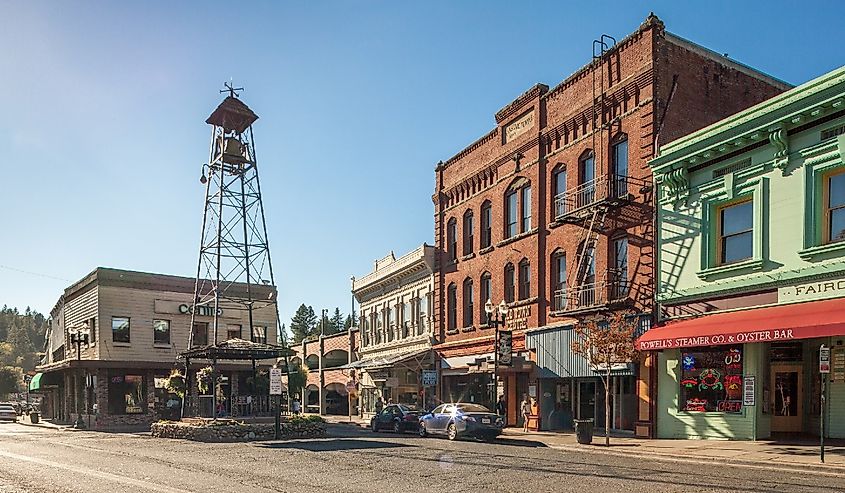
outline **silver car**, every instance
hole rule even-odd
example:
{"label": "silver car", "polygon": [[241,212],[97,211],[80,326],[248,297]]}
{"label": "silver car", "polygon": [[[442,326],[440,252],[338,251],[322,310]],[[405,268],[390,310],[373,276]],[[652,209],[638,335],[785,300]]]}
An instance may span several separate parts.
{"label": "silver car", "polygon": [[8,421],[17,422],[17,414],[12,404],[6,403],[0,403],[0,421]]}
{"label": "silver car", "polygon": [[469,403],[456,403],[454,404],[442,404],[429,413],[424,415],[420,419],[418,431],[420,436],[424,437],[429,434],[444,434],[452,441],[462,436],[470,436],[488,440],[492,440],[501,434],[504,424],[502,418],[481,405]]}

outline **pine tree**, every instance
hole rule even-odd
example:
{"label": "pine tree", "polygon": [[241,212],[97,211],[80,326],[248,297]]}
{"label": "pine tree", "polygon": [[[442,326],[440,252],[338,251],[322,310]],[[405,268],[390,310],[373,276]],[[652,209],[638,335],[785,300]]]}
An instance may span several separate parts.
{"label": "pine tree", "polygon": [[357,316],[354,312],[353,314],[347,316],[344,323],[344,329],[348,330],[352,327],[353,327],[357,326],[358,322]]}
{"label": "pine tree", "polygon": [[327,325],[327,330],[324,335],[336,334],[342,332],[344,329],[344,321],[343,316],[340,310],[336,306],[334,313],[329,319]]}
{"label": "pine tree", "polygon": [[291,320],[290,331],[293,337],[293,343],[295,344],[300,342],[305,338],[315,333],[317,319],[312,307],[301,304],[294,315]]}

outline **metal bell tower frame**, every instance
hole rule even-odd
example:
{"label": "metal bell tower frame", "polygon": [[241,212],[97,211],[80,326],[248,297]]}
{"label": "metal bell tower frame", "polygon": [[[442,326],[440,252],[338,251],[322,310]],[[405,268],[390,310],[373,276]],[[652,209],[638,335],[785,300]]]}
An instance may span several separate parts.
{"label": "metal bell tower frame", "polygon": [[278,342],[287,347],[287,338],[281,329],[275,291],[268,298],[266,289],[255,289],[262,285],[276,286],[271,260],[258,169],[252,125],[259,117],[237,97],[240,90],[227,83],[221,93],[229,94],[205,121],[212,126],[209,160],[202,168],[201,182],[206,185],[205,202],[190,331],[188,348],[194,347],[194,321],[198,312],[211,315],[213,321],[208,331],[208,344],[216,344],[226,339],[225,327],[221,327],[220,315],[223,310],[244,310],[248,312],[250,340],[255,341],[253,311],[271,306],[275,308],[277,341],[265,341],[274,344]]}

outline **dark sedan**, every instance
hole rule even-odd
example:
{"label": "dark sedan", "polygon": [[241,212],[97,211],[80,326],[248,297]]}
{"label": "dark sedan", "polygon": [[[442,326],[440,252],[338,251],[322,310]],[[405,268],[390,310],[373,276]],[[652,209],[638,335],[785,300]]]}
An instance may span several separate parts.
{"label": "dark sedan", "polygon": [[469,403],[458,403],[456,404],[443,404],[434,409],[431,413],[426,414],[420,418],[419,429],[419,434],[422,438],[429,434],[439,434],[446,435],[451,441],[463,436],[470,436],[483,439],[491,440],[501,434],[504,424],[502,418],[483,406]]}
{"label": "dark sedan", "polygon": [[419,418],[422,413],[420,409],[415,406],[400,404],[387,405],[379,414],[378,412],[371,420],[371,429],[375,432],[382,430],[388,429],[398,433],[409,431],[416,431],[419,423]]}

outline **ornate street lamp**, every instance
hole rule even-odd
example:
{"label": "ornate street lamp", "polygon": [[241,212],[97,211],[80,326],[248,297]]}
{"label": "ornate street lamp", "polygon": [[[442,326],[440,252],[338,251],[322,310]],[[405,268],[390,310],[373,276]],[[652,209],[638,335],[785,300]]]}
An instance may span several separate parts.
{"label": "ornate street lamp", "polygon": [[498,376],[499,354],[499,326],[504,328],[506,321],[508,310],[507,304],[502,300],[497,308],[489,298],[483,306],[487,315],[487,323],[495,329],[494,338],[494,372],[491,392],[492,396],[491,403],[495,407],[497,400]]}
{"label": "ornate street lamp", "polygon": [[[90,329],[86,326],[69,329],[69,335],[71,344],[76,346],[77,357],[77,361],[81,363],[81,348],[82,344],[88,345],[89,341]],[[86,427],[82,418],[82,414],[77,406],[77,419],[75,425],[76,429],[83,429]],[[85,407],[87,413],[88,405],[87,387],[85,391]],[[83,382],[85,382],[86,378],[83,378]]]}

